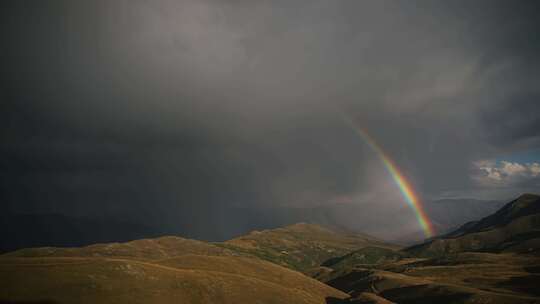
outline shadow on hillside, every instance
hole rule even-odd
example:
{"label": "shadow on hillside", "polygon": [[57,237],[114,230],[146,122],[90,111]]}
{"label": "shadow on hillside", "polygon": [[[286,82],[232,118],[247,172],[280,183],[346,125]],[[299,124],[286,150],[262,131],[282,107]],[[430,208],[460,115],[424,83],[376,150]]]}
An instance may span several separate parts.
{"label": "shadow on hillside", "polygon": [[441,304],[452,303],[462,303],[472,295],[469,293],[449,289],[443,286],[425,285],[415,285],[413,286],[408,286],[396,288],[384,291],[380,295],[385,298],[397,303],[404,304],[428,304],[437,303]]}
{"label": "shadow on hillside", "polygon": [[370,288],[370,282],[364,279],[373,273],[369,270],[355,270],[347,274],[327,282],[328,285],[349,294],[356,291],[369,290]]}
{"label": "shadow on hillside", "polygon": [[324,300],[326,300],[325,304],[371,304],[376,302],[371,301],[367,300],[369,301],[358,299],[350,299],[352,298],[343,299],[332,297],[328,297]]}
{"label": "shadow on hillside", "polygon": [[526,293],[535,296],[540,296],[540,291],[538,287],[538,282],[540,282],[540,274],[531,274],[524,276],[518,276],[512,277],[505,281],[498,284],[496,286],[509,289],[514,291]]}
{"label": "shadow on hillside", "polygon": [[325,298],[326,304],[343,304],[350,303],[349,301],[345,299],[346,300],[342,299],[333,297],[327,297]]}

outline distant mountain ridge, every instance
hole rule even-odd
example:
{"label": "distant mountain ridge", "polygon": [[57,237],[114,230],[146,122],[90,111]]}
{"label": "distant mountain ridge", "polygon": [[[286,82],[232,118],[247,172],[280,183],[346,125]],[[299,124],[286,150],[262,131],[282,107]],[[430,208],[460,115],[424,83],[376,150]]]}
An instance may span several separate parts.
{"label": "distant mountain ridge", "polygon": [[405,251],[415,255],[427,256],[469,251],[500,252],[528,252],[538,250],[540,242],[540,196],[532,194],[525,194],[507,204],[502,208],[493,214],[478,221],[470,222],[465,224],[456,230],[435,238],[424,243],[407,248]]}
{"label": "distant mountain ridge", "polygon": [[[82,216],[48,213],[39,213],[35,214],[6,212],[0,215],[0,253],[22,248],[48,246],[65,247],[78,247],[96,243],[119,242],[169,235],[179,235],[197,239],[224,241],[254,230],[267,230],[303,222],[330,227],[335,230],[344,230],[354,233],[365,232],[380,238],[386,238],[389,242],[409,245],[423,239],[422,231],[401,232],[397,231],[394,238],[386,234],[378,235],[381,221],[387,221],[386,217],[373,211],[379,208],[378,204],[362,203],[349,203],[345,204],[326,204],[318,206],[292,207],[283,206],[273,207],[240,207],[219,209],[220,218],[238,219],[231,222],[219,222],[227,228],[215,227],[208,229],[208,233],[198,233],[184,234],[187,224],[161,223],[156,226],[156,220],[149,220],[109,216],[101,217],[94,215]],[[424,202],[424,207],[439,233],[445,233],[454,229],[469,221],[477,220],[495,211],[503,205],[499,201],[485,201],[462,198],[460,199],[448,199]],[[212,236],[211,232],[220,230],[220,234]],[[205,220],[214,221],[213,217]]]}
{"label": "distant mountain ridge", "polygon": [[470,228],[466,229],[465,233],[470,233],[479,232],[504,226],[521,217],[538,214],[540,214],[540,196],[532,194],[525,194],[507,204],[495,213],[480,220]]}
{"label": "distant mountain ridge", "polygon": [[448,232],[468,222],[477,220],[490,214],[495,212],[505,204],[505,201],[491,200],[483,200],[467,198],[455,198],[453,199],[441,199],[424,202],[424,207],[430,219],[438,228],[439,234]]}

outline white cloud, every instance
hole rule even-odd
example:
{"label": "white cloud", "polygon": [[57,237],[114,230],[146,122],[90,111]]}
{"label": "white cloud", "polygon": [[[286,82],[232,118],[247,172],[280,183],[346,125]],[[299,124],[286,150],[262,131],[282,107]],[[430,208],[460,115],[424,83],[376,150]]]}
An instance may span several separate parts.
{"label": "white cloud", "polygon": [[529,169],[534,177],[536,177],[540,175],[540,164],[538,163],[533,163],[529,168]]}
{"label": "white cloud", "polygon": [[484,186],[507,186],[514,185],[529,181],[540,176],[540,163],[523,163],[504,161],[497,162],[490,160],[481,160],[473,163],[474,171],[472,177],[476,182]]}
{"label": "white cloud", "polygon": [[500,171],[504,173],[505,175],[510,176],[523,175],[527,175],[528,173],[530,164],[527,164],[523,165],[518,163],[514,163],[505,161],[501,161],[501,166]]}

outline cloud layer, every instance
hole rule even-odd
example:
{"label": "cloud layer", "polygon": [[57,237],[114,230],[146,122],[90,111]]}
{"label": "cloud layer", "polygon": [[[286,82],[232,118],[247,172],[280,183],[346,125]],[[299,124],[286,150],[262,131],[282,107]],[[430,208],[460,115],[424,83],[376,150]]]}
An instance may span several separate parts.
{"label": "cloud layer", "polygon": [[[535,1],[465,1],[414,3],[395,1],[298,1],[283,3],[260,1],[161,1],[135,1],[42,1],[28,5],[23,1],[4,1],[2,9],[1,83],[0,146],[1,159],[0,200],[14,210],[122,216],[157,223],[178,232],[203,237],[214,237],[235,223],[247,222],[242,216],[222,218],[222,211],[235,207],[308,206],[333,203],[345,197],[390,220],[404,204],[377,157],[342,119],[342,112],[368,130],[426,199],[447,195],[460,196],[489,191],[496,175],[507,185],[504,193],[489,192],[487,196],[508,196],[524,190],[534,190],[535,184],[514,182],[502,163],[476,166],[471,180],[471,163],[540,148],[539,74],[538,5]],[[525,166],[530,176],[536,167],[520,163],[509,166]],[[409,213],[400,222],[415,222]],[[204,221],[220,223],[210,227]]]}
{"label": "cloud layer", "polygon": [[533,183],[536,186],[540,186],[540,163],[525,163],[521,164],[516,162],[502,161],[498,162],[490,161],[479,161],[474,164],[478,171],[473,177],[478,183],[484,186],[499,186],[510,187],[520,185]]}

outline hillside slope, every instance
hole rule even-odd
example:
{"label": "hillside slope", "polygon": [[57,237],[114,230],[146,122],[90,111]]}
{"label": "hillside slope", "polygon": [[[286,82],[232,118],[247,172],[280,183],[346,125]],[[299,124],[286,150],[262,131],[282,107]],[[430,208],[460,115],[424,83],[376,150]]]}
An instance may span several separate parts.
{"label": "hillside slope", "polygon": [[405,251],[411,254],[419,256],[430,256],[443,255],[451,253],[470,251],[491,252],[532,252],[537,251],[540,247],[540,196],[531,194],[524,194],[506,205],[495,213],[476,222],[471,222],[448,234],[433,239],[425,243],[407,248]]}
{"label": "hillside slope", "polygon": [[129,259],[151,260],[168,258],[187,254],[218,255],[233,256],[239,254],[231,250],[224,248],[202,241],[183,238],[175,236],[166,236],[153,239],[144,239],[121,243],[112,243],[96,244],[82,247],[66,248],[46,247],[22,249],[4,254],[0,256],[5,257],[119,257]]}
{"label": "hillside slope", "polygon": [[373,293],[387,300],[398,303],[492,303],[496,304],[535,303],[540,303],[540,298],[535,288],[539,275],[523,270],[523,262],[527,263],[532,262],[536,265],[540,262],[538,259],[516,262],[513,255],[498,255],[497,261],[485,261],[489,259],[481,256],[472,264],[462,264],[465,257],[455,257],[452,262],[456,265],[439,264],[435,261],[423,261],[427,264],[415,264],[421,261],[387,265],[381,269],[372,269],[352,268],[327,281],[329,285],[350,294],[353,298],[367,292]]}
{"label": "hillside slope", "polygon": [[159,262],[150,262],[112,258],[0,258],[0,302],[15,302],[48,301],[47,303],[244,303],[250,302],[265,303],[325,303],[327,297],[346,298],[345,294],[301,274],[270,263],[254,259],[233,257],[223,257],[191,256],[185,256]]}
{"label": "hillside slope", "polygon": [[337,231],[313,224],[300,223],[281,228],[269,230],[255,231],[245,236],[240,237],[224,242],[219,246],[235,251],[253,255],[289,268],[305,272],[315,267],[319,267],[324,261],[334,257],[338,257],[358,249],[370,246],[377,246],[385,248],[396,249],[397,246],[391,245],[366,235],[355,234]]}
{"label": "hillside slope", "polygon": [[540,243],[538,243],[538,220],[540,201],[538,196],[527,194],[519,197],[491,215],[479,221],[469,223],[449,234],[438,237],[431,241],[398,251],[383,248],[369,247],[352,252],[339,258],[334,258],[323,263],[325,270],[317,273],[317,278],[351,295],[351,299],[364,298],[366,294],[372,294],[389,301],[397,303],[493,303],[497,304],[524,303],[540,303],[540,293],[537,286],[540,281]]}
{"label": "hillside slope", "polygon": [[322,264],[322,266],[330,268],[334,270],[343,270],[357,266],[362,266],[367,268],[385,263],[389,263],[400,260],[407,257],[407,254],[403,252],[387,248],[369,246],[352,252],[341,257],[329,259]]}
{"label": "hillside slope", "polygon": [[[288,268],[304,270],[310,267],[317,267],[326,259],[333,258],[367,246],[378,245],[389,249],[394,247],[368,236],[346,233],[308,224],[296,224],[287,227],[251,233],[224,243],[210,243],[172,236],[138,240],[122,243],[107,243],[75,248],[60,248],[48,247],[23,249],[0,255],[0,301],[22,302],[47,301],[54,303],[242,303],[248,302],[267,303],[339,303],[349,295]],[[377,299],[376,295],[364,294],[365,299]]]}
{"label": "hillside slope", "polygon": [[432,259],[406,257],[395,261],[384,260],[378,264],[370,264],[368,269],[365,264],[350,264],[345,267],[339,267],[320,276],[320,280],[350,295],[352,299],[360,298],[367,293],[371,293],[389,301],[397,303],[439,303],[443,304],[464,303],[492,303],[496,304],[533,303],[540,303],[540,294],[537,288],[537,284],[540,280],[540,257],[521,254],[460,253]]}

